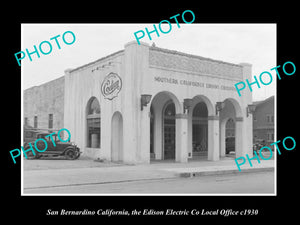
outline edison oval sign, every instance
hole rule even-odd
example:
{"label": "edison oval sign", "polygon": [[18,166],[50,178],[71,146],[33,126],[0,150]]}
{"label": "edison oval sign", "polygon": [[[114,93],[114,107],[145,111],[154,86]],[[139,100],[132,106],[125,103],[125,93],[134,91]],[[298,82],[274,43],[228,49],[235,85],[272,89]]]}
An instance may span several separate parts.
{"label": "edison oval sign", "polygon": [[116,97],[117,97],[122,87],[122,81],[118,74],[112,72],[108,74],[104,79],[101,86],[101,91],[105,99],[107,99],[111,100]]}

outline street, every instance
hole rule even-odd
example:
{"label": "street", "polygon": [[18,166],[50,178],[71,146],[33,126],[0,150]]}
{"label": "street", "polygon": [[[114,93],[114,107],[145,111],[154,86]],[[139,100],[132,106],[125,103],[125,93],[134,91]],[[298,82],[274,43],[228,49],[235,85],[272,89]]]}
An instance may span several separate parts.
{"label": "street", "polygon": [[62,186],[57,186],[37,188],[25,188],[24,193],[27,194],[33,193],[50,194],[145,194],[149,193],[158,194],[232,194],[274,194],[274,171],[265,171],[263,172],[258,172],[234,174],[213,175],[207,176],[202,176],[190,178],[178,178],[174,177],[150,180],[112,182],[104,183],[77,184],[73,184]]}

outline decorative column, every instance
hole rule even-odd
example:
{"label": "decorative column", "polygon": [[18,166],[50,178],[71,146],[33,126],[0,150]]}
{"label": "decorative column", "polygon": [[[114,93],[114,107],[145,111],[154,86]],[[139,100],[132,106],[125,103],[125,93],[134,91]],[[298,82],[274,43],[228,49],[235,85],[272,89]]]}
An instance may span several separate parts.
{"label": "decorative column", "polygon": [[157,107],[159,106],[155,107],[154,108],[154,121],[153,140],[154,138],[153,143],[155,158],[157,160],[162,160],[162,151],[163,153],[162,144],[163,140],[162,135],[163,135],[162,128],[163,130],[162,112],[162,107]]}
{"label": "decorative column", "polygon": [[235,149],[236,157],[239,157],[244,156],[245,158],[245,149],[243,149],[243,117],[236,117],[235,120]]}
{"label": "decorative column", "polygon": [[139,162],[144,163],[150,163],[150,106],[146,106],[148,107],[141,111],[141,121],[140,139],[140,143]]}
{"label": "decorative column", "polygon": [[189,110],[191,111],[188,114],[188,158],[192,158],[193,156],[193,143],[192,145],[193,141],[193,118],[192,114],[193,110]]}
{"label": "decorative column", "polygon": [[225,141],[226,137],[226,121],[228,120],[224,119],[221,121],[220,122],[220,135],[219,133],[220,137],[220,157],[225,157],[226,155],[226,139]]}
{"label": "decorative column", "polygon": [[219,117],[217,116],[208,116],[208,160],[215,161],[219,160],[219,127]]}
{"label": "decorative column", "polygon": [[176,149],[175,158],[176,162],[179,162],[184,163],[188,162],[188,115],[186,114],[176,114],[175,119],[176,117],[176,137],[175,135],[176,141]]}

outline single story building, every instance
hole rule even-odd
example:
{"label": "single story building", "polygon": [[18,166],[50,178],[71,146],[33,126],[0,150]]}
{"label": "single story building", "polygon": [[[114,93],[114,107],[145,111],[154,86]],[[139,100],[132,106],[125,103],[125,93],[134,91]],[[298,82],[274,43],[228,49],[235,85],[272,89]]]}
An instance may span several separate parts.
{"label": "single story building", "polygon": [[252,114],[247,112],[252,102],[252,94],[249,90],[240,97],[234,87],[235,83],[249,79],[251,82],[251,64],[245,63],[235,64],[161,48],[143,43],[139,46],[135,40],[126,44],[123,49],[93,62],[74,69],[67,69],[63,78],[64,83],[63,92],[63,127],[68,129],[71,133],[71,138],[80,148],[83,153],[81,157],[98,158],[129,163],[150,163],[150,160],[173,160],[184,163],[193,158],[204,157],[208,160],[218,160],[225,155],[226,123],[230,122],[230,133],[235,135],[235,149],[236,157],[248,155],[252,156]]}

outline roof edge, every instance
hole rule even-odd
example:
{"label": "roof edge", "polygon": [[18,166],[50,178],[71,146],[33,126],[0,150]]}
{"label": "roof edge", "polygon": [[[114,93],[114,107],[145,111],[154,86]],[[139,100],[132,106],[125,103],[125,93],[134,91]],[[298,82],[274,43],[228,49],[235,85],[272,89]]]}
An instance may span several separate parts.
{"label": "roof edge", "polygon": [[46,82],[39,85],[36,85],[23,90],[24,91],[29,91],[31,89],[37,88],[48,84],[52,82],[54,82],[58,80],[63,79],[64,81],[65,77],[64,75],[61,76],[52,80]]}
{"label": "roof edge", "polygon": [[94,61],[83,65],[73,69],[68,69],[68,72],[71,73],[77,70],[81,69],[85,67],[87,67],[91,65],[106,59],[113,56],[118,54],[125,51],[124,50],[123,48],[122,50],[120,50],[116,52],[110,54]]}
{"label": "roof edge", "polygon": [[257,106],[258,106],[273,99],[276,97],[273,95],[263,100],[255,102],[252,103]]}

